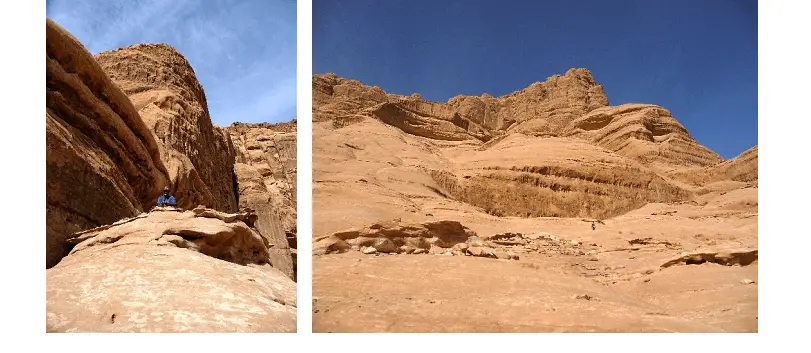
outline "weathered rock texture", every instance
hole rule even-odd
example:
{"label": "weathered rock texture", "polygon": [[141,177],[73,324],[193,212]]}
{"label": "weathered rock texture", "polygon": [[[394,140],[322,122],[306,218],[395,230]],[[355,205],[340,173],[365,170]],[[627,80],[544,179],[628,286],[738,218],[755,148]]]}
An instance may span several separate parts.
{"label": "weathered rock texture", "polygon": [[164,44],[140,44],[98,54],[96,59],[106,73],[129,97],[145,123],[159,142],[161,158],[167,167],[172,184],[172,192],[179,201],[179,206],[187,208],[203,205],[223,211],[234,212],[237,208],[234,174],[235,150],[228,134],[222,129],[213,125],[208,112],[205,94],[189,62],[173,48]]}
{"label": "weathered rock texture", "polygon": [[[295,191],[295,168],[288,173],[289,164],[295,166],[295,127],[278,141],[285,155],[275,158],[287,164],[256,167],[236,162],[237,152],[227,131],[211,124],[204,93],[189,63],[168,45],[139,45],[99,54],[95,59],[78,41],[49,19],[47,25],[46,139],[47,143],[47,327],[50,332],[292,332],[296,325],[294,266],[280,211],[289,223],[295,223],[295,200],[283,193]],[[180,208],[162,209],[148,213],[164,186],[170,186]],[[286,185],[266,183],[265,169]],[[235,214],[239,205],[248,210]],[[254,162],[240,154],[244,162]],[[266,185],[277,187],[269,192]]]}
{"label": "weathered rock texture", "polygon": [[659,167],[664,171],[671,170],[675,167],[704,167],[720,163],[722,158],[693,139],[685,128],[665,109],[659,106],[642,104],[627,104],[615,107],[607,107],[596,109],[570,122],[562,131],[562,135],[581,138],[594,144],[631,158],[650,166]]}
{"label": "weathered rock texture", "polygon": [[[204,92],[187,60],[172,47],[162,44],[141,44],[99,54],[94,58],[76,39],[48,19],[47,54],[48,58],[47,103],[47,235],[48,267],[55,265],[65,254],[64,238],[69,234],[138,214],[151,208],[164,186],[169,186],[180,207],[188,210],[201,205],[225,212],[235,212],[240,205],[258,211],[257,228],[271,246],[270,263],[294,279],[294,261],[291,257],[290,244],[295,242],[295,191],[296,174],[295,124],[236,124],[229,130],[212,125]],[[231,139],[232,135],[239,140],[239,154]]]}
{"label": "weathered rock texture", "polygon": [[[424,101],[418,94],[403,97],[330,74],[313,76],[313,244],[316,255],[313,260],[314,332],[757,332],[757,147],[728,162],[694,140],[685,128],[663,107],[645,104],[609,105],[604,93],[587,70],[573,69],[561,76],[556,76],[506,96],[454,97],[445,103]],[[458,225],[459,230],[443,229],[441,233],[455,235],[441,245],[426,225],[438,223]]]}
{"label": "weathered rock texture", "polygon": [[[357,81],[344,79],[333,74],[315,75],[313,79],[314,122],[332,118],[350,118],[365,109],[377,106],[372,113],[388,124],[396,126],[409,133],[433,138],[454,140],[475,138],[484,141],[489,140],[494,133],[522,125],[521,132],[542,134],[558,132],[574,119],[594,109],[606,106],[608,102],[601,86],[597,84],[589,71],[584,69],[571,69],[564,75],[555,75],[542,82],[536,82],[525,89],[497,98],[485,94],[479,97],[465,96],[452,97],[447,103],[426,102],[417,95],[407,96],[389,95],[377,87],[367,87]],[[527,123],[536,119],[543,122]]]}
{"label": "weathered rock texture", "polygon": [[267,244],[249,224],[257,219],[250,214],[224,214],[211,209],[198,208],[193,211],[182,211],[170,208],[157,210],[74,235],[68,242],[77,243],[68,256],[56,266],[47,270],[47,332],[294,332],[296,328],[296,298],[295,283],[278,270],[268,265]]}
{"label": "weathered rock texture", "polygon": [[758,178],[758,146],[754,146],[734,158],[708,167],[700,168],[676,170],[671,173],[672,178],[687,182],[694,185],[704,185],[715,182],[724,181],[732,181],[757,184]]}
{"label": "weathered rock texture", "polygon": [[113,222],[124,217],[136,215],[155,200],[164,186],[168,185],[167,171],[161,159],[158,144],[126,95],[108,78],[88,51],[77,40],[51,20],[47,20],[46,31],[47,74],[46,91],[46,196],[46,249],[47,267],[53,267],[64,255],[64,238],[74,232]]}
{"label": "weathered rock texture", "polygon": [[[742,162],[724,162],[720,156],[694,140],[685,128],[665,108],[647,104],[628,104],[610,107],[602,88],[587,69],[571,69],[564,75],[556,75],[516,92],[496,98],[486,94],[479,97],[457,96],[444,103],[424,101],[418,95],[400,96],[331,74],[313,76],[315,138],[314,145],[316,165],[320,157],[333,160],[360,159],[365,163],[388,163],[369,176],[378,178],[384,168],[397,169],[408,177],[394,177],[414,188],[418,184],[433,194],[474,205],[493,215],[531,217],[545,216],[606,218],[618,215],[652,202],[680,202],[692,200],[700,187],[709,182],[729,179],[749,182],[756,173],[756,150],[741,157]],[[350,139],[360,135],[375,136],[389,135],[403,143],[387,142],[387,150],[396,160],[386,161],[364,150],[364,144],[373,149],[381,147],[378,139],[360,142],[339,141],[321,136],[340,136]],[[316,184],[321,180],[322,172],[334,173],[331,167],[315,165]],[[336,189],[340,186],[319,186],[314,190]],[[396,130],[383,132],[381,123]],[[398,190],[390,183],[379,187]],[[433,182],[423,182],[427,174]]]}
{"label": "weathered rock texture", "polygon": [[456,199],[482,208],[488,213],[498,216],[512,216],[533,217],[542,216],[565,217],[588,217],[605,218],[621,214],[650,202],[671,202],[687,200],[690,195],[688,191],[665,179],[643,164],[582,141],[562,138],[536,138],[518,134],[509,136],[489,149],[472,151],[455,158],[457,174],[441,170],[432,170],[431,175],[443,191]]}
{"label": "weathered rock texture", "polygon": [[296,121],[284,123],[274,124],[265,123],[257,124],[234,123],[226,129],[231,137],[237,153],[236,162],[253,166],[261,175],[262,181],[271,196],[272,207],[278,211],[282,218],[284,231],[289,234],[296,234],[296,174],[297,170],[296,129]]}
{"label": "weathered rock texture", "polygon": [[315,238],[313,250],[314,254],[322,254],[345,251],[353,246],[358,247],[374,247],[377,251],[389,253],[394,252],[404,252],[411,253],[418,249],[429,249],[432,245],[443,248],[449,248],[459,243],[463,243],[471,237],[475,237],[476,233],[456,221],[435,221],[418,224],[403,223],[399,219],[385,222],[379,222],[360,229],[351,229],[342,231],[326,236]]}
{"label": "weathered rock texture", "polygon": [[268,243],[272,245],[270,252],[270,263],[291,278],[295,278],[294,264],[290,248],[278,213],[272,205],[272,199],[264,183],[260,172],[255,167],[238,162],[235,167],[237,177],[239,181],[238,185],[240,198],[240,207],[254,210],[259,217],[256,226]]}
{"label": "weathered rock texture", "polygon": [[259,228],[273,246],[271,250],[271,263],[292,278],[296,279],[296,258],[291,252],[296,246],[296,122],[277,124],[254,124],[234,123],[226,129],[234,144],[237,154],[235,167],[239,189],[239,199],[240,207],[247,207],[255,210],[260,215]]}

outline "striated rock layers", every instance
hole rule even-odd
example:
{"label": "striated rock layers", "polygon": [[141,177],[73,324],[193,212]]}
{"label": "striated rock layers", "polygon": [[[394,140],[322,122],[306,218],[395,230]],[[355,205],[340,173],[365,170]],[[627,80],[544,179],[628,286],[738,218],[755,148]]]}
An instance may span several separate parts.
{"label": "striated rock layers", "polygon": [[235,167],[239,188],[239,206],[254,209],[259,216],[258,227],[274,246],[271,250],[271,264],[292,278],[296,278],[296,258],[292,251],[296,246],[296,126],[295,122],[275,124],[252,124],[236,123],[226,128],[234,143],[237,154]]}
{"label": "striated rock layers", "polygon": [[296,173],[297,169],[296,132],[296,121],[276,124],[263,123],[257,124],[235,123],[225,129],[232,139],[236,152],[236,162],[251,166],[256,169],[262,178],[262,182],[271,196],[272,207],[278,211],[282,218],[284,231],[289,234],[296,234]]}
{"label": "striated rock layers", "polygon": [[[465,202],[495,216],[536,217],[540,216],[605,218],[619,215],[652,202],[679,202],[691,200],[705,183],[722,180],[750,181],[757,178],[756,148],[729,162],[696,141],[665,107],[647,104],[629,104],[610,106],[602,88],[587,69],[571,69],[563,75],[557,75],[505,96],[456,96],[445,103],[424,101],[418,94],[400,96],[331,74],[313,75],[315,212],[334,212],[329,209],[347,203],[359,208],[366,208],[360,194],[357,200],[331,201],[330,197],[345,198],[352,193],[338,191],[336,174],[342,165],[346,172],[362,175],[358,180],[377,180],[354,188],[364,192],[363,198],[372,200],[390,198],[393,194],[411,210],[426,199],[441,198]],[[365,145],[386,149],[372,153]],[[370,209],[359,213],[379,213]],[[334,140],[347,139],[342,144]]]}
{"label": "striated rock layers", "polygon": [[236,211],[237,207],[233,166],[235,161],[234,147],[227,133],[222,129],[213,125],[209,116],[205,94],[189,62],[173,48],[164,44],[140,44],[98,54],[95,58],[109,77],[127,94],[147,126],[154,134],[159,143],[161,157],[167,168],[172,184],[172,192],[179,201],[179,206],[189,208],[202,205],[229,212]]}
{"label": "striated rock layers", "polygon": [[687,200],[690,196],[690,192],[657,174],[654,170],[636,161],[583,141],[563,138],[540,138],[516,134],[508,136],[496,145],[486,150],[476,150],[461,154],[452,159],[456,173],[440,170],[430,170],[431,175],[444,193],[458,200],[480,207],[487,213],[498,216],[538,217],[543,216],[609,218],[632,210],[651,202],[675,202]]}
{"label": "striated rock layers", "polygon": [[46,310],[47,332],[296,332],[296,298],[295,283],[278,270],[268,265],[268,245],[252,226],[255,216],[248,214],[228,214],[200,207],[190,212],[169,208],[159,209],[98,228],[76,234],[67,241],[75,245],[68,256],[56,266],[46,271],[47,281]]}
{"label": "striated rock layers", "polygon": [[[205,95],[190,65],[182,55],[167,45],[142,44],[99,54],[95,59],[77,40],[52,21],[47,20],[47,179],[47,268],[53,267],[66,254],[65,237],[70,234],[136,215],[151,208],[164,186],[169,186],[181,209],[190,209],[202,205],[224,212],[234,212],[240,207],[250,208],[260,213],[256,228],[270,245],[270,263],[294,279],[294,267],[288,237],[295,239],[295,128],[258,125],[250,127],[237,124],[230,131],[212,125],[207,108]],[[252,151],[255,143],[263,145],[269,152],[264,163],[256,159]],[[239,139],[239,154],[231,139],[231,132]]]}
{"label": "striated rock layers", "polygon": [[[562,128],[572,120],[594,109],[606,106],[608,101],[601,86],[596,83],[587,69],[571,69],[564,75],[552,76],[544,82],[536,82],[525,89],[497,98],[485,94],[479,97],[465,96],[452,97],[446,104],[424,101],[418,95],[402,96],[387,94],[379,87],[367,87],[357,81],[341,78],[333,74],[314,75],[313,82],[314,120],[318,121],[329,118],[338,118],[350,116],[355,112],[380,104],[389,103],[402,110],[407,117],[415,120],[414,129],[418,127],[420,118],[439,120],[453,125],[460,138],[465,134],[469,138],[488,139],[491,132],[508,129],[532,120],[543,119],[543,124],[530,124],[523,127],[523,131],[550,132]],[[404,118],[390,118],[392,122],[403,123]],[[450,127],[440,122],[432,122],[438,124]],[[385,116],[385,111],[377,114]]]}
{"label": "striated rock layers", "polygon": [[64,255],[64,240],[66,236],[77,231],[113,222],[121,218],[135,215],[155,201],[163,186],[168,185],[167,171],[160,157],[160,147],[126,95],[106,76],[102,69],[80,42],[52,21],[47,19],[46,62],[47,66],[46,97],[46,196],[46,267],[53,267]]}
{"label": "striated rock layers", "polygon": [[647,104],[627,104],[615,107],[608,106],[608,100],[602,88],[587,69],[571,69],[563,75],[555,75],[542,82],[537,82],[522,90],[497,98],[485,94],[481,96],[455,96],[445,103],[423,101],[418,95],[400,96],[387,94],[377,87],[365,87],[357,81],[344,79],[331,74],[315,75],[313,81],[314,121],[352,119],[369,116],[412,134],[440,140],[479,140],[485,142],[508,133],[520,133],[535,136],[554,136],[579,138],[645,163],[658,162],[666,165],[691,166],[708,166],[722,162],[721,157],[695,141],[681,124],[665,108]]}
{"label": "striated rock layers", "polygon": [[679,180],[695,185],[700,186],[721,181],[732,181],[750,184],[756,186],[758,181],[758,146],[756,145],[740,154],[736,157],[708,167],[677,170],[670,173],[673,178]]}

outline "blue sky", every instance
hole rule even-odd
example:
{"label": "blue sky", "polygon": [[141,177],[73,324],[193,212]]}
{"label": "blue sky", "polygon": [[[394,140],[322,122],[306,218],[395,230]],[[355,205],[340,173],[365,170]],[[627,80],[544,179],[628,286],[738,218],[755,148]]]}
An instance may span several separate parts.
{"label": "blue sky", "polygon": [[220,126],[226,126],[235,121],[246,122],[272,122],[289,121],[296,117],[296,5],[294,0],[239,0],[235,1],[215,0],[200,1],[186,0],[47,0],[46,15],[78,38],[92,54],[140,43],[166,43],[177,49],[191,64],[205,91],[212,122]]}
{"label": "blue sky", "polygon": [[313,68],[316,73],[332,72],[398,94],[420,93],[424,99],[443,102],[458,94],[479,95],[485,92],[497,96],[515,91],[555,74],[562,74],[572,67],[587,67],[605,90],[611,105],[627,103],[647,103],[660,105],[670,110],[698,141],[728,160],[758,143],[757,106],[757,2],[753,0],[611,0],[482,1],[478,0],[387,0],[313,0]]}

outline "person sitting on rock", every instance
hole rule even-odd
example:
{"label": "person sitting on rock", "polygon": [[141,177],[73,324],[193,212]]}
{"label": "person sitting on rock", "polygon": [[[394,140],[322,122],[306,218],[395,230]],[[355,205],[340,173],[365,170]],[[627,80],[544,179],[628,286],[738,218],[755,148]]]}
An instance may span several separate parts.
{"label": "person sitting on rock", "polygon": [[171,195],[170,194],[170,190],[168,186],[164,187],[162,196],[161,194],[157,201],[157,206],[176,206],[176,202],[175,198]]}

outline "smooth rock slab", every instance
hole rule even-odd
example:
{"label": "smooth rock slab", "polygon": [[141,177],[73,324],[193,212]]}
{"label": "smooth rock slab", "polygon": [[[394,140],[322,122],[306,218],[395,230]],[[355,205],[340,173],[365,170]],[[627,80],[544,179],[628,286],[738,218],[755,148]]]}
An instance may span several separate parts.
{"label": "smooth rock slab", "polygon": [[168,245],[127,244],[99,252],[82,252],[66,257],[58,265],[46,271],[47,283],[46,302],[47,332],[296,332],[296,285],[281,272],[269,266],[244,266],[213,258],[197,252]]}

